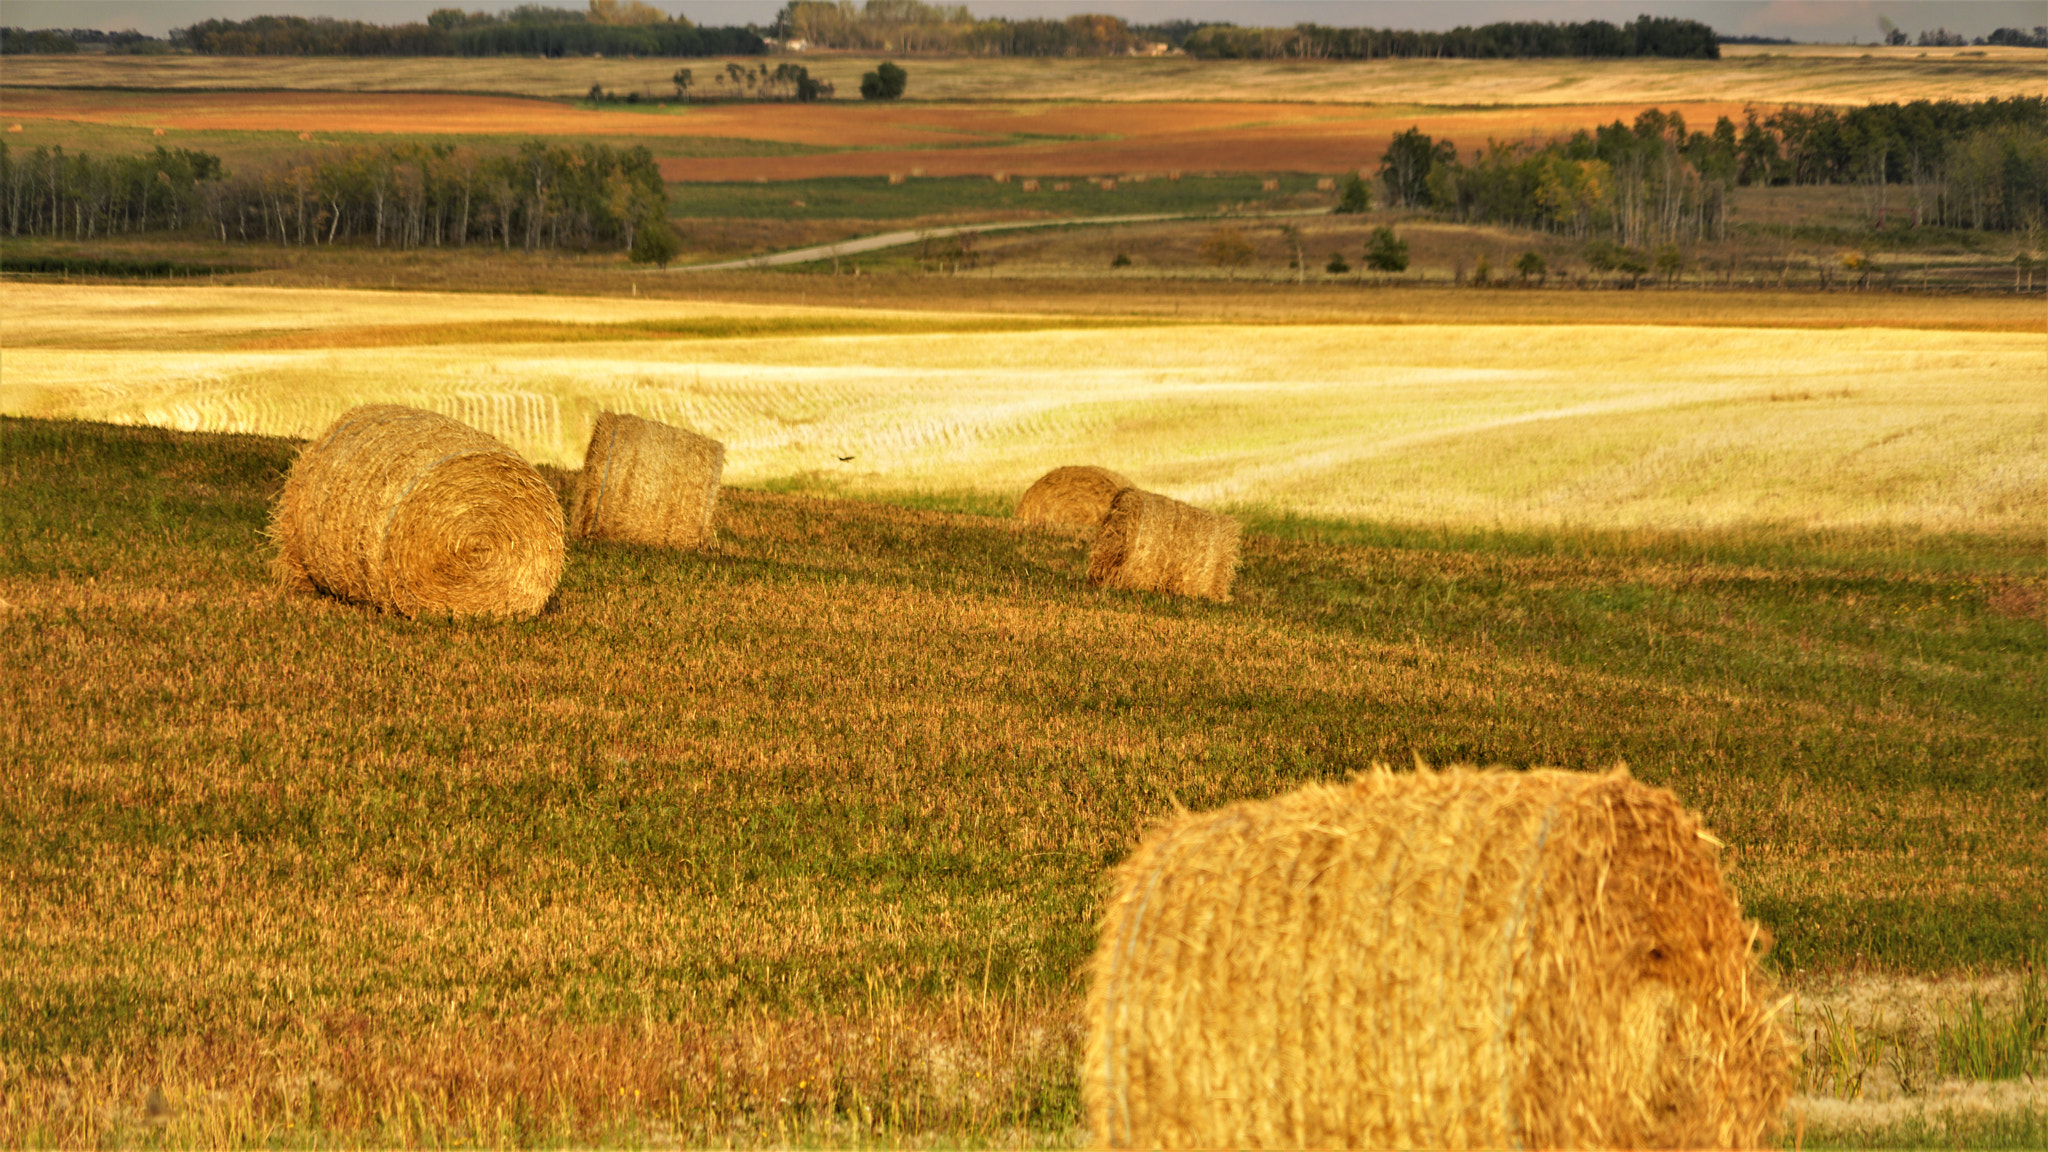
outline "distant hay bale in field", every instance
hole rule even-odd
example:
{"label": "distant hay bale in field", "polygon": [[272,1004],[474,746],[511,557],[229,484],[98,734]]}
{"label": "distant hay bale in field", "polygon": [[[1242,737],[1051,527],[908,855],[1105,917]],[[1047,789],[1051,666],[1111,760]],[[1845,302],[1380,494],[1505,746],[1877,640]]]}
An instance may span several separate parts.
{"label": "distant hay bale in field", "polygon": [[1261,191],[1278,191],[1280,184],[1278,179],[1264,179],[1261,183]]}
{"label": "distant hay bale in field", "polygon": [[926,174],[926,170],[922,167],[912,167],[909,172],[909,175],[914,178],[923,178]]}
{"label": "distant hay bale in field", "polygon": [[1117,187],[1117,181],[1114,179],[1105,179],[1100,182],[1099,186],[1102,191],[1114,191]]}
{"label": "distant hay bale in field", "polygon": [[1134,486],[1129,480],[1116,472],[1096,466],[1062,466],[1047,473],[1027,489],[1017,506],[1016,517],[1027,522],[1073,525],[1093,528],[1101,524],[1118,492]]}
{"label": "distant hay bale in field", "polygon": [[1070,191],[1071,186],[1070,182],[1058,182],[1053,185],[1052,190],[1060,192]]}
{"label": "distant hay bale in field", "polygon": [[992,174],[992,181],[999,184],[1006,184],[1010,182],[1010,177],[1008,173],[1002,172],[996,172]]}
{"label": "distant hay bale in field", "polygon": [[1168,179],[1171,181],[1179,181],[1182,177],[1182,172],[1178,170],[1173,170],[1168,173]]}
{"label": "distant hay bale in field", "polygon": [[905,182],[905,178],[901,173],[892,173],[887,174],[887,183],[890,185],[900,185]]}
{"label": "distant hay bale in field", "polygon": [[153,131],[153,136],[162,137],[166,135],[166,130],[162,128],[155,128]]}
{"label": "distant hay bale in field", "polygon": [[1319,177],[1316,182],[1316,189],[1319,191],[1333,191],[1336,187],[1336,182],[1334,178],[1330,177]]}
{"label": "distant hay bale in field", "polygon": [[1135,488],[1128,488],[1116,494],[1100,525],[1089,559],[1089,583],[1101,586],[1228,600],[1239,562],[1239,526],[1234,519]]}
{"label": "distant hay bale in field", "polygon": [[603,539],[687,549],[707,546],[715,541],[713,517],[726,454],[719,441],[679,428],[634,416],[604,411],[595,422],[568,518],[571,538]]}
{"label": "distant hay bale in field", "polygon": [[296,458],[273,513],[270,532],[280,550],[273,571],[286,583],[411,616],[438,614],[525,617],[539,613],[557,586],[565,552],[562,509],[549,483],[500,441],[446,416],[401,405],[368,405],[349,410]]}
{"label": "distant hay bale in field", "polygon": [[1790,1091],[1795,1048],[1773,1017],[1753,946],[1758,936],[1723,883],[1713,842],[1670,793],[1613,773],[1453,771],[1391,774],[1382,766],[1347,785],[1315,785],[1275,799],[1182,817],[1154,831],[1114,874],[1114,888],[1090,971],[1083,1092],[1091,1129],[1107,1148],[1175,1148],[1753,1148],[1772,1136]]}
{"label": "distant hay bale in field", "polygon": [[1034,192],[1039,190],[1040,185],[1038,179],[1026,179],[1021,182],[1021,190],[1028,192]]}

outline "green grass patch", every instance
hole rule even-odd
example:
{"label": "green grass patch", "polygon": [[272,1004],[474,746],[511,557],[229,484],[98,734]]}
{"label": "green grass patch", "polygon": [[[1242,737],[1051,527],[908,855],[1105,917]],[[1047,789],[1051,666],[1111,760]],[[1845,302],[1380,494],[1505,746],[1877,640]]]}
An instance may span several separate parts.
{"label": "green grass patch", "polygon": [[[1282,177],[1279,192],[1265,192],[1258,176],[1186,176],[1177,181],[1154,176],[1141,183],[1121,179],[1110,191],[1079,177],[1040,179],[1040,191],[1025,192],[1019,176],[999,185],[990,177],[913,177],[892,186],[885,177],[840,177],[763,183],[749,182],[680,183],[670,185],[670,213],[673,217],[795,220],[844,218],[882,221],[963,215],[1002,218],[1152,214],[1203,214],[1239,210],[1264,211],[1307,205],[1296,202],[1314,195],[1315,176],[1294,174]],[[1066,191],[1052,190],[1056,182],[1070,185]]]}
{"label": "green grass patch", "polygon": [[58,256],[36,255],[0,255],[0,274],[78,277],[104,279],[141,279],[192,278],[234,274],[256,270],[256,266],[245,264],[200,262],[184,260],[134,258],[121,256]]}

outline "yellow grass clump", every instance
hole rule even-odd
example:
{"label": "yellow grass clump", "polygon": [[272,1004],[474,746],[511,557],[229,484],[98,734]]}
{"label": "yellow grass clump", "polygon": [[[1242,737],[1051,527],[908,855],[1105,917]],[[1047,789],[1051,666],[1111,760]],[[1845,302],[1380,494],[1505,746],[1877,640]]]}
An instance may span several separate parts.
{"label": "yellow grass clump", "polygon": [[1083,1093],[1097,1140],[1108,1147],[1750,1148],[1771,1137],[1792,1087],[1793,1047],[1770,1009],[1756,958],[1757,927],[1745,921],[1721,877],[1715,842],[1669,791],[1640,785],[1627,774],[1453,770],[1394,775],[1381,767],[1347,785],[1315,785],[1276,799],[1182,817],[1155,831],[1119,869],[1091,971]]}
{"label": "yellow grass clump", "polygon": [[720,442],[684,429],[627,414],[603,411],[594,424],[569,516],[570,535],[576,538],[603,539],[681,548],[706,547],[715,541],[713,516],[725,461],[725,448]]}
{"label": "yellow grass clump", "polygon": [[1022,496],[1016,510],[1016,518],[1029,522],[1095,527],[1101,524],[1117,494],[1133,485],[1128,479],[1113,471],[1097,466],[1075,465],[1055,468],[1033,483]]}
{"label": "yellow grass clump", "polygon": [[1142,489],[1128,488],[1116,494],[1101,524],[1090,554],[1088,580],[1092,585],[1228,600],[1239,562],[1239,524],[1229,516],[1200,509]]}
{"label": "yellow grass clump", "polygon": [[273,569],[288,586],[306,588],[411,616],[434,614],[530,617],[541,611],[559,581],[565,552],[563,516],[554,491],[535,469],[497,440],[451,418],[402,405],[366,405],[349,410],[298,456],[274,508],[270,532],[280,550]]}

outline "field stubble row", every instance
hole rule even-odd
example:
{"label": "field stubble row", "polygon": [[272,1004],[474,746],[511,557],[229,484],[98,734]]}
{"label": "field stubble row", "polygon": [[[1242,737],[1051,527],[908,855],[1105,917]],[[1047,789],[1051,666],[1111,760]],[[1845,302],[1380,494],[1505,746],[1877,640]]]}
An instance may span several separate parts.
{"label": "field stubble row", "polygon": [[0,411],[210,430],[309,437],[351,404],[385,401],[433,406],[503,438],[532,460],[564,466],[578,460],[598,406],[694,427],[728,444],[734,482],[841,494],[954,495],[972,505],[1018,491],[1052,464],[1089,459],[1113,466],[1151,489],[1202,503],[1423,525],[1683,529],[1770,525],[1805,531],[1859,527],[2031,537],[2045,512],[2038,466],[2048,451],[2048,410],[2030,376],[2045,349],[2039,334],[1850,328],[1824,331],[1656,326],[1407,324],[1169,324],[726,306],[680,309],[666,302],[8,285],[9,373]]}
{"label": "field stubble row", "polygon": [[[1141,102],[1198,99],[1220,101],[1285,99],[1296,102],[1538,105],[1581,102],[1615,103],[1696,100],[1848,104],[1915,99],[1977,99],[2039,90],[2042,50],[1997,47],[1976,49],[1729,45],[1720,61],[1547,59],[1541,60],[1208,61],[1184,59],[907,58],[914,101]],[[21,58],[10,63],[5,87],[450,92],[579,98],[596,82],[621,94],[670,95],[673,61],[574,59],[391,59],[77,56]],[[812,74],[851,96],[877,58],[829,52],[801,57]],[[704,79],[724,66],[724,60],[688,62]]]}

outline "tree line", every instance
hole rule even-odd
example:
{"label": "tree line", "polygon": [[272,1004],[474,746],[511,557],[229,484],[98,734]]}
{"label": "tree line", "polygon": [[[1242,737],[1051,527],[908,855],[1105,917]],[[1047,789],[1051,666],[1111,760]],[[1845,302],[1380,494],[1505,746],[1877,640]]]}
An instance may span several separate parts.
{"label": "tree line", "polygon": [[400,249],[489,245],[505,249],[629,250],[636,260],[666,264],[680,248],[667,219],[666,188],[653,157],[644,147],[617,149],[598,143],[571,148],[533,140],[508,153],[487,154],[456,144],[396,144],[308,155],[231,175],[211,153],[161,147],[145,155],[104,159],[40,147],[27,153],[0,145],[0,181],[7,232],[84,240],[145,231],[202,228],[224,240],[310,246],[359,243]]}
{"label": "tree line", "polygon": [[1645,16],[1621,26],[1598,20],[1572,24],[1510,22],[1431,33],[1303,24],[1289,28],[1245,28],[1233,24],[1185,21],[1133,26],[1114,16],[1087,14],[1063,19],[977,19],[966,7],[905,0],[789,0],[776,19],[774,35],[812,47],[883,52],[940,52],[1000,56],[1092,56],[1129,54],[1159,43],[1205,59],[1365,59],[1395,57],[1455,57],[1480,58],[1554,56],[1624,57],[1631,56],[1719,58],[1718,42],[1712,28],[1696,21]]}
{"label": "tree line", "polygon": [[2020,97],[1977,102],[1921,101],[1850,108],[1785,108],[1760,116],[1752,109],[1741,127],[1720,116],[1710,131],[1690,131],[1680,112],[1647,109],[1630,124],[1619,122],[1548,142],[1490,143],[1467,157],[1451,141],[1434,139],[1416,127],[1396,137],[1382,158],[1379,175],[1392,205],[1434,209],[1457,219],[1537,228],[1588,239],[1597,235],[1626,246],[1720,239],[1726,235],[1730,195],[1736,186],[1755,184],[1862,184],[1876,223],[1898,222],[1978,229],[2024,229],[2048,222],[2048,97]]}
{"label": "tree line", "polygon": [[1620,26],[1599,19],[1575,23],[1503,22],[1474,27],[1463,26],[1444,32],[1328,27],[1307,23],[1288,28],[1243,28],[1230,24],[1206,24],[1189,31],[1178,46],[1190,56],[1206,59],[1291,59],[1645,57],[1719,59],[1719,40],[1711,27],[1698,21],[1645,15]]}
{"label": "tree line", "polygon": [[977,19],[966,7],[928,4],[920,0],[868,0],[858,7],[850,0],[790,0],[776,17],[771,31],[784,41],[812,48],[914,53],[948,53],[990,56],[1098,56],[1130,54],[1148,42],[1120,17],[1082,14],[1062,19]]}
{"label": "tree line", "polygon": [[172,41],[200,54],[247,56],[537,56],[555,58],[569,56],[686,57],[765,54],[768,45],[755,29],[741,27],[706,27],[670,17],[643,4],[628,7],[592,0],[590,12],[526,4],[502,14],[444,9],[433,12],[426,23],[387,25],[323,17],[257,16],[245,20],[209,19],[172,32]]}
{"label": "tree line", "polygon": [[88,44],[104,54],[162,54],[172,51],[168,41],[148,36],[132,29],[123,31],[108,31],[93,29],[44,29],[32,30],[16,27],[0,27],[0,55],[77,54]]}

